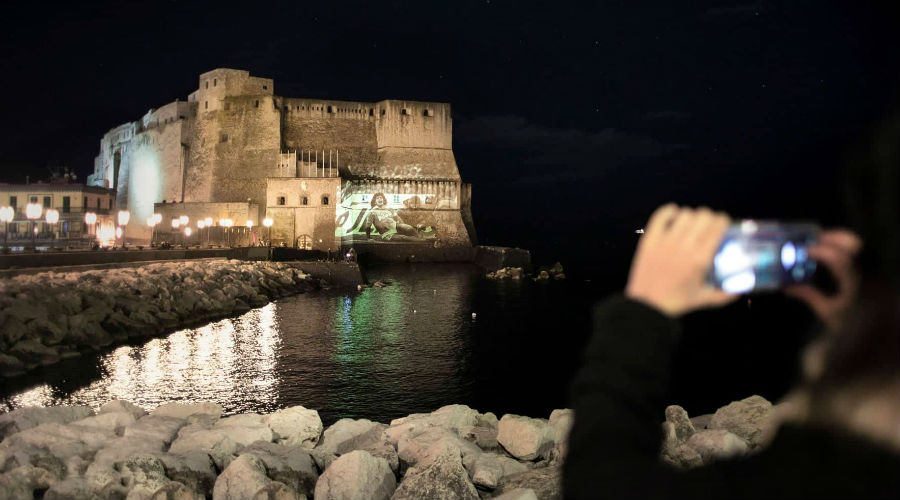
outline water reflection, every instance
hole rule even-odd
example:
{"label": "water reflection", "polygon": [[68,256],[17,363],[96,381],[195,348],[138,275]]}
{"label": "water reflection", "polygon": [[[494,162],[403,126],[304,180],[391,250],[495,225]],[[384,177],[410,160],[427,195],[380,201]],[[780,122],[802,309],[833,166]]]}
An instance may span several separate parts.
{"label": "water reflection", "polygon": [[13,380],[0,391],[0,409],[27,405],[88,404],[95,408],[112,399],[127,399],[149,409],[168,401],[216,401],[229,413],[268,412],[295,404],[317,409],[326,425],[340,418],[367,418],[383,422],[412,413],[430,411],[449,403],[463,403],[487,411],[542,415],[565,403],[564,387],[575,365],[580,325],[564,336],[553,334],[560,329],[559,311],[566,309],[565,323],[571,324],[583,308],[573,308],[573,299],[560,284],[544,285],[485,281],[476,267],[462,265],[398,265],[370,271],[370,278],[393,282],[385,288],[371,288],[358,292],[317,292],[283,299],[235,318],[177,332],[133,346],[122,346],[103,354],[66,361]]}

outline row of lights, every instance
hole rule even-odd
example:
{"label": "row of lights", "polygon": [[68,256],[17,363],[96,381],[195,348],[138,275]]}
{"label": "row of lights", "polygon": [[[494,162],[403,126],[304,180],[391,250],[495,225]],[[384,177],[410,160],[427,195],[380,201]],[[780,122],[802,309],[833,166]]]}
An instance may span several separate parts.
{"label": "row of lights", "polygon": [[[172,229],[177,231],[180,227],[184,227],[184,233],[185,237],[190,237],[193,231],[189,225],[190,219],[187,215],[181,215],[180,217],[171,219],[171,225]],[[155,226],[159,225],[162,220],[162,215],[158,213],[153,213],[146,221],[147,225],[151,228],[151,231],[155,230]],[[212,217],[207,217],[196,222],[198,230],[213,228],[214,222]],[[234,224],[233,219],[221,218],[218,222],[218,226],[230,229]],[[263,225],[267,228],[271,228],[273,221],[270,217],[263,220]],[[254,224],[252,220],[247,220],[245,224],[248,229],[252,229]]]}

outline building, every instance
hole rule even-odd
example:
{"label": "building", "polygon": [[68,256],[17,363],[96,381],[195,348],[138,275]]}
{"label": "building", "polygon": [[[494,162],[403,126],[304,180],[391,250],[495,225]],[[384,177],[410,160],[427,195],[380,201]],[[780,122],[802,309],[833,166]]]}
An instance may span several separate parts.
{"label": "building", "polygon": [[[111,189],[77,183],[67,174],[49,181],[24,184],[0,184],[0,206],[12,207],[14,216],[6,235],[9,246],[30,246],[33,237],[39,246],[70,248],[88,247],[101,236],[107,236],[100,239],[113,239],[115,232],[115,192]],[[27,218],[26,209],[28,204],[40,205],[40,217],[34,220]],[[59,215],[58,223],[48,223],[46,217],[48,209],[56,210]],[[7,232],[7,224],[2,224],[0,229]],[[92,223],[86,222],[86,214],[95,214],[87,217]]]}
{"label": "building", "polygon": [[149,111],[139,120],[118,126],[103,136],[89,184],[117,190],[117,208],[132,212],[127,231],[129,240],[148,242],[152,231],[146,222],[160,203],[244,203],[258,206],[258,213],[248,217],[255,221],[273,218],[272,239],[290,245],[326,250],[341,245],[416,243],[432,246],[471,246],[475,239],[470,209],[471,186],[462,182],[452,149],[452,124],[450,104],[400,100],[365,102],[282,97],[275,94],[274,81],[234,69],[217,69],[200,75],[197,89],[186,98]]}

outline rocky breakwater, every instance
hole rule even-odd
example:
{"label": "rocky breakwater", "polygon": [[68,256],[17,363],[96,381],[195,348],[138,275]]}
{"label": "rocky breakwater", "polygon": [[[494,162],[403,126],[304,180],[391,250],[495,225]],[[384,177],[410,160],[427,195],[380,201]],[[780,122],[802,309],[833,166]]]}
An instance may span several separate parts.
{"label": "rocky breakwater", "polygon": [[316,411],[297,406],[266,415],[242,414],[222,418],[220,406],[209,403],[163,405],[149,412],[125,401],[112,401],[95,412],[84,406],[23,408],[0,416],[0,498],[82,499],[87,498],[166,499],[423,499],[515,499],[560,498],[561,463],[572,418],[571,410],[555,410],[547,420],[506,414],[501,418],[460,405],[449,405],[427,414],[415,414],[384,424],[367,420],[343,419],[324,429]]}
{"label": "rocky breakwater", "polygon": [[64,273],[46,272],[0,280],[0,375],[14,376],[39,366],[50,364],[135,337],[145,337],[245,312],[280,297],[314,289],[319,285],[312,278],[290,263],[252,262],[233,260],[204,260],[155,263],[139,267]]}

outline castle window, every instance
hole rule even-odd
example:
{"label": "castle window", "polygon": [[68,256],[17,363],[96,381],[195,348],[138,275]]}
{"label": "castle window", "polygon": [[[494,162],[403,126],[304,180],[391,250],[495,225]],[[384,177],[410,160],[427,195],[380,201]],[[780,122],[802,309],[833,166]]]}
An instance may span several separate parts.
{"label": "castle window", "polygon": [[220,138],[220,142],[224,143],[228,141],[228,134],[223,133]]}
{"label": "castle window", "polygon": [[213,80],[214,88],[217,84],[217,79],[215,79]]}
{"label": "castle window", "polygon": [[400,203],[400,198],[398,194],[394,194],[393,197],[393,202],[396,203]]}
{"label": "castle window", "polygon": [[51,197],[47,196],[43,197],[43,207],[46,208],[50,208],[51,206]]}
{"label": "castle window", "polygon": [[380,115],[381,114],[383,117],[386,114],[386,110],[383,108],[382,107]]}
{"label": "castle window", "polygon": [[209,83],[207,80],[205,83],[205,88],[208,89],[209,87]]}
{"label": "castle window", "polygon": [[17,196],[10,196],[10,206],[12,206],[14,208],[18,207],[17,206]]}
{"label": "castle window", "polygon": [[323,195],[325,196],[322,196],[322,205],[328,205],[329,203],[329,198],[327,195]]}
{"label": "castle window", "polygon": [[255,107],[257,107],[258,109],[259,105],[259,100],[255,100],[254,108]]}
{"label": "castle window", "polygon": [[[112,199],[108,199],[108,209],[112,210]],[[99,198],[98,200],[98,206],[99,204]]]}
{"label": "castle window", "polygon": [[327,108],[327,112],[329,113],[333,113],[334,111],[333,107],[330,104]]}
{"label": "castle window", "polygon": [[230,108],[230,103],[226,102],[225,104],[224,102],[224,110],[229,110]]}
{"label": "castle window", "polygon": [[205,101],[204,104],[204,108],[207,109],[208,109],[208,101]]}
{"label": "castle window", "polygon": [[423,116],[428,117],[432,117],[433,115],[433,114],[432,110],[426,109],[423,112]]}
{"label": "castle window", "polygon": [[407,109],[406,108],[402,108],[401,111],[401,115],[407,115],[409,114]]}
{"label": "castle window", "polygon": [[286,105],[283,107],[284,111],[289,111],[289,106]]}
{"label": "castle window", "polygon": [[101,208],[101,199],[98,197],[96,200],[96,208],[99,209]]}
{"label": "castle window", "polygon": [[178,118],[181,120],[184,120],[185,118],[185,116],[181,115],[180,114]]}
{"label": "castle window", "polygon": [[277,198],[277,204],[280,205],[285,205],[286,203],[286,198],[282,196]]}
{"label": "castle window", "polygon": [[266,90],[268,89],[267,85],[263,85],[262,87],[265,91]]}
{"label": "castle window", "polygon": [[305,196],[303,196],[301,200],[301,204],[304,205],[308,205],[308,198]]}
{"label": "castle window", "polygon": [[370,108],[369,111],[369,116],[374,116],[374,108]]}

